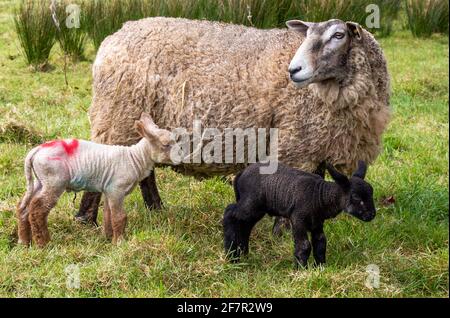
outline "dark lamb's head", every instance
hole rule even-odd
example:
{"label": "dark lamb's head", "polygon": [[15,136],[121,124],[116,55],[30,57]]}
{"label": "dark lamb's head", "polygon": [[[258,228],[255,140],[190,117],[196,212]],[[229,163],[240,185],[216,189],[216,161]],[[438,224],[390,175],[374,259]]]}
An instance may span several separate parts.
{"label": "dark lamb's head", "polygon": [[291,79],[297,87],[304,87],[312,83],[316,83],[331,80],[341,81],[345,76],[347,72],[347,62],[349,50],[353,43],[363,43],[363,31],[359,24],[352,22],[344,22],[340,20],[334,19],[324,22],[316,23],[293,20],[286,22],[288,28],[304,34],[305,38],[291,61],[288,69]]}
{"label": "dark lamb's head", "polygon": [[367,165],[363,161],[359,161],[357,170],[350,179],[336,170],[332,165],[327,164],[327,169],[332,177],[344,192],[344,211],[357,218],[363,221],[368,222],[374,219],[376,212],[373,197],[373,189],[371,185],[364,180],[367,169]]}

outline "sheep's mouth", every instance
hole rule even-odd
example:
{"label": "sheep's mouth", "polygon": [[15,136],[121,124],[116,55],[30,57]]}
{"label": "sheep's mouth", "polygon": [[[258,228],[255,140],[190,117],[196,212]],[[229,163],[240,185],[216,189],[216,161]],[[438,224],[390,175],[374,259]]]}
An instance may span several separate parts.
{"label": "sheep's mouth", "polygon": [[312,78],[313,77],[308,77],[310,78],[303,79],[299,79],[291,78],[291,80],[294,84],[295,86],[299,88],[304,87],[310,83]]}

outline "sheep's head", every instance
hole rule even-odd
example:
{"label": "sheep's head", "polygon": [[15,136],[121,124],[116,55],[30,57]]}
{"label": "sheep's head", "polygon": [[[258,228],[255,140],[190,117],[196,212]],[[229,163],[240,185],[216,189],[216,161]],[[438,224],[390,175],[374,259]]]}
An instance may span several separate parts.
{"label": "sheep's head", "polygon": [[172,163],[171,156],[171,152],[172,148],[175,144],[170,131],[164,129],[160,129],[153,121],[150,115],[146,113],[142,113],[140,119],[135,122],[135,127],[141,137],[146,138],[149,142],[151,148],[150,155],[151,159],[155,162],[160,163],[165,163],[169,164]]}
{"label": "sheep's head", "polygon": [[327,164],[327,169],[334,180],[343,191],[344,195],[343,199],[344,211],[363,221],[367,222],[372,220],[376,214],[373,197],[373,189],[371,185],[364,180],[367,169],[366,165],[363,161],[359,161],[357,170],[350,179],[336,170],[332,165]]}
{"label": "sheep's head", "polygon": [[286,24],[288,28],[304,34],[305,38],[298,49],[289,66],[290,77],[297,87],[304,87],[309,84],[332,80],[340,81],[344,78],[347,72],[347,67],[348,53],[351,46],[363,42],[364,38],[362,29],[357,23],[351,22],[344,22],[340,20],[334,19],[325,22],[317,23],[305,22],[297,20],[288,21]]}

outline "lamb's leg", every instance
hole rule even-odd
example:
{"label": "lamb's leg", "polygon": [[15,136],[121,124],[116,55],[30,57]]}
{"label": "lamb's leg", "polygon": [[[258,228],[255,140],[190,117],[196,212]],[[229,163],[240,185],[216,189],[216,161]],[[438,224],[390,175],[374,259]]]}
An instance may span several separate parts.
{"label": "lamb's leg", "polygon": [[325,178],[326,166],[325,161],[324,161],[319,164],[319,165],[313,173],[320,176],[320,177]]}
{"label": "lamb's leg", "polygon": [[97,217],[99,205],[101,198],[102,193],[90,192],[84,192],[81,202],[79,211],[75,218],[79,221],[86,224],[93,224],[97,225]]}
{"label": "lamb's leg", "polygon": [[[20,206],[23,199],[18,204],[17,210],[18,226],[18,243],[20,244],[29,245],[31,242],[31,226],[29,220],[29,204],[20,210]],[[33,193],[31,197],[31,201],[38,193],[42,187],[41,183],[35,180],[33,188]]]}
{"label": "lamb's leg", "polygon": [[311,250],[311,245],[308,239],[307,232],[303,224],[293,224],[293,234],[294,238],[295,250],[294,255],[296,260],[297,266],[301,266],[303,268],[307,268],[307,263]]}
{"label": "lamb's leg", "polygon": [[111,218],[111,210],[108,203],[108,200],[105,200],[104,203],[104,207],[103,224],[103,228],[105,236],[109,239],[112,239],[113,235],[112,221]]}
{"label": "lamb's leg", "polygon": [[272,229],[272,234],[277,237],[280,237],[282,234],[284,230],[288,230],[291,228],[291,224],[289,219],[284,217],[276,216],[274,222]]}
{"label": "lamb's leg", "polygon": [[146,206],[149,210],[156,209],[161,209],[162,207],[162,201],[160,197],[156,183],[155,173],[154,170],[153,170],[148,177],[141,181],[140,183],[140,187],[143,198]]}
{"label": "lamb's leg", "polygon": [[265,213],[257,210],[248,205],[242,204],[242,200],[239,204],[231,204],[226,208],[223,221],[224,233],[224,243],[225,251],[230,259],[233,261],[238,261],[241,254],[248,255],[249,247],[249,240],[251,232],[255,224],[263,217]]}
{"label": "lamb's leg", "polygon": [[112,240],[113,244],[119,244],[124,238],[124,234],[127,221],[127,216],[123,209],[123,204],[124,198],[121,196],[111,195],[107,195],[105,200],[108,200],[108,205],[110,210],[111,216],[111,220],[113,236]]}
{"label": "lamb's leg", "polygon": [[55,189],[49,190],[44,188],[40,193],[31,200],[29,207],[29,219],[31,227],[33,239],[36,244],[40,247],[44,247],[50,240],[50,235],[48,229],[47,219],[50,211],[56,204],[61,194],[63,193],[64,189]]}
{"label": "lamb's leg", "polygon": [[323,231],[323,225],[319,226],[321,227],[318,227],[311,232],[312,236],[311,238],[312,240],[313,253],[316,265],[324,264],[326,259],[326,237]]}

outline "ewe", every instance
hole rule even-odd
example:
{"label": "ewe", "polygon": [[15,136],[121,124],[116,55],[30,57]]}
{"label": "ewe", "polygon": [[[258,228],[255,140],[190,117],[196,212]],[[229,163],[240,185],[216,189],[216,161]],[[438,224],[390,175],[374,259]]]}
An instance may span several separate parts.
{"label": "ewe", "polygon": [[[121,30],[106,38],[99,49],[93,68],[93,101],[89,111],[92,140],[98,143],[132,145],[140,136],[129,128],[143,111],[149,112],[159,126],[166,129],[185,127],[191,132],[193,119],[200,119],[204,127],[225,128],[279,128],[279,160],[287,165],[310,172],[324,173],[323,162],[329,162],[342,172],[349,173],[355,169],[359,158],[369,164],[374,161],[380,150],[381,136],[388,122],[390,114],[389,99],[390,87],[385,58],[379,45],[372,35],[355,23],[332,20],[320,23],[288,21],[288,29],[262,30],[245,26],[205,21],[196,21],[178,18],[155,17],[125,23]],[[246,165],[230,163],[183,163],[173,168],[182,173],[199,177],[231,174],[241,170]],[[141,190],[148,207],[160,207],[161,203],[153,174],[141,182]],[[93,222],[96,218],[100,194],[84,195],[78,217]]]}

